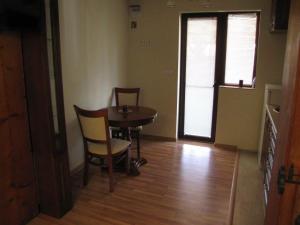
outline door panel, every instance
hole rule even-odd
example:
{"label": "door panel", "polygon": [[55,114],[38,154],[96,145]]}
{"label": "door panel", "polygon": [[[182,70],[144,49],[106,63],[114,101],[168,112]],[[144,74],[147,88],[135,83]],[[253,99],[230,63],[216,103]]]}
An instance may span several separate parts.
{"label": "door panel", "polygon": [[[7,224],[9,225],[14,224],[18,224],[19,222],[17,199],[17,194],[16,190],[11,187],[11,182],[13,178],[12,158],[10,142],[6,140],[10,140],[10,132],[7,132],[10,130],[8,121],[0,122],[0,175],[1,179],[0,186],[0,224]],[[0,73],[1,75],[1,70]]]}
{"label": "door panel", "polygon": [[[293,118],[293,124],[291,129],[290,142],[289,147],[287,152],[288,156],[286,163],[286,165],[294,165],[296,169],[296,174],[300,174],[300,114],[300,57],[300,36],[298,36],[297,46],[299,50],[298,49],[297,63],[295,68],[296,72],[296,80],[295,89],[296,91],[295,95],[294,110],[295,110]],[[284,209],[281,209],[281,216],[279,224],[284,224],[288,221],[294,221],[299,214],[300,216],[300,192],[299,185],[287,184],[287,189],[285,193],[284,200],[283,204],[285,204]],[[290,209],[290,213],[286,213],[286,209]],[[300,4],[298,4],[299,10],[298,12],[300,13]],[[300,17],[298,17],[299,24],[300,26]],[[295,178],[299,180],[299,177]],[[290,218],[283,218],[288,217]]]}
{"label": "door panel", "polygon": [[270,189],[269,202],[266,211],[265,225],[287,225],[294,224],[295,218],[300,212],[299,207],[300,200],[297,194],[298,185],[286,183],[284,192],[282,195],[278,194],[278,189],[277,180],[279,168],[284,165],[286,169],[286,172],[293,163],[296,169],[295,174],[300,174],[300,143],[299,139],[300,135],[300,55],[300,0],[292,0],[286,50],[285,61],[282,84],[282,101],[280,113],[280,121],[278,135],[278,139],[272,172],[271,186]]}
{"label": "door panel", "polygon": [[[33,163],[32,156],[28,134],[27,119],[25,115],[20,115],[10,120],[10,131],[11,139],[12,145],[11,143],[12,150],[13,164],[17,163],[17,166],[14,166],[14,178],[13,182],[17,187],[24,186],[29,186],[26,184],[34,184]],[[19,141],[12,141],[17,140]]]}
{"label": "door panel", "polygon": [[183,35],[182,42],[183,43],[182,50],[184,56],[181,60],[181,68],[182,66],[181,79],[181,95],[183,95],[180,103],[182,108],[180,117],[184,117],[180,126],[180,137],[195,137],[200,139],[213,141],[214,125],[215,90],[216,53],[217,37],[217,27],[218,19],[214,16],[192,16],[184,15],[183,20],[182,31]]}
{"label": "door panel", "polygon": [[[186,98],[185,103],[185,118],[184,125],[185,123],[184,135],[200,136],[199,137],[211,138],[212,120],[213,109],[214,93],[214,88],[208,88],[210,87],[205,88],[189,86],[186,89],[186,95],[185,93]],[[201,103],[200,105],[199,100]]]}
{"label": "door panel", "polygon": [[25,93],[24,86],[23,66],[22,57],[22,51],[21,47],[20,36],[15,34],[3,35],[2,33],[1,38],[0,45],[2,48],[0,51],[0,56],[3,67],[2,66],[5,85],[4,89],[9,100],[5,103],[8,105],[8,109],[10,114],[17,113],[24,113],[26,109]]}
{"label": "door panel", "polygon": [[1,89],[0,94],[0,103],[1,107],[0,116],[0,163],[1,178],[5,182],[1,182],[0,188],[5,197],[0,199],[0,205],[2,214],[0,224],[13,225],[24,224],[37,214],[38,210],[33,162],[33,158],[31,150],[25,93],[22,56],[21,39],[19,34],[15,33],[0,33],[0,85]]}
{"label": "door panel", "polygon": [[[4,75],[4,70],[2,62],[0,62],[0,120],[6,118],[8,114],[8,108],[6,98],[5,88]],[[1,45],[0,47],[1,49]]]}
{"label": "door panel", "polygon": [[19,188],[18,189],[18,204],[17,202],[19,209],[19,215],[21,219],[21,224],[24,224],[28,222],[34,217],[37,215],[37,210],[36,197],[34,185],[34,181],[30,186]]}

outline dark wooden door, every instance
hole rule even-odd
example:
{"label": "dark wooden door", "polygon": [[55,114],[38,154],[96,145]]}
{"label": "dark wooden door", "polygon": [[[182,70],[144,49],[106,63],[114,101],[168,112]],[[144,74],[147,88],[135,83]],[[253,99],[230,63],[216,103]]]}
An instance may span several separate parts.
{"label": "dark wooden door", "polygon": [[[300,0],[291,0],[291,9],[289,24],[285,62],[282,85],[282,92],[283,92],[280,116],[280,120],[278,138],[274,163],[272,174],[271,187],[268,206],[267,205],[265,225],[291,225],[295,224],[295,219],[300,213],[300,190],[298,185],[287,183],[286,182],[283,194],[279,194],[277,181],[279,170],[284,165],[287,174],[287,172],[291,165],[295,165],[295,173],[300,175]],[[299,180],[299,176],[293,179]]]}
{"label": "dark wooden door", "polygon": [[25,84],[24,79],[22,50],[20,33],[0,33],[0,194],[0,224],[7,225],[13,225],[24,224],[37,214],[38,210],[38,206],[36,192],[36,185],[30,139],[26,101]]}

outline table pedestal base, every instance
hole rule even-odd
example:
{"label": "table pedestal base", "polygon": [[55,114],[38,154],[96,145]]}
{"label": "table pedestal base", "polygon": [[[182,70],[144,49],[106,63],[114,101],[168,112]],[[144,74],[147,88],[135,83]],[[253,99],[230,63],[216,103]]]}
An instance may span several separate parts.
{"label": "table pedestal base", "polygon": [[138,176],[140,173],[138,169],[143,165],[147,163],[147,160],[145,158],[142,158],[138,159],[132,159],[131,164],[130,175],[134,176]]}

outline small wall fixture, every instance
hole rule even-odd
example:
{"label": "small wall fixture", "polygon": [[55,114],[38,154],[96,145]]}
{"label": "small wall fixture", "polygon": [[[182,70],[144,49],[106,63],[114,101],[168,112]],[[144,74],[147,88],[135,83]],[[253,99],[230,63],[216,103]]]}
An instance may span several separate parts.
{"label": "small wall fixture", "polygon": [[166,5],[168,6],[166,7],[172,8],[176,7],[176,2],[173,0],[168,0]]}
{"label": "small wall fixture", "polygon": [[208,8],[212,5],[211,0],[188,0],[191,2],[195,2],[199,4],[201,6],[205,8]]}
{"label": "small wall fixture", "polygon": [[131,29],[136,29],[137,27],[137,21],[131,21]]}
{"label": "small wall fixture", "polygon": [[141,10],[141,5],[137,4],[133,4],[135,5],[129,5],[130,12],[133,13],[139,13]]}
{"label": "small wall fixture", "polygon": [[133,5],[129,5],[129,10],[130,16],[132,20],[130,24],[130,28],[132,29],[136,29],[137,27],[137,19],[140,13],[141,9],[141,5],[139,4],[131,4]]}

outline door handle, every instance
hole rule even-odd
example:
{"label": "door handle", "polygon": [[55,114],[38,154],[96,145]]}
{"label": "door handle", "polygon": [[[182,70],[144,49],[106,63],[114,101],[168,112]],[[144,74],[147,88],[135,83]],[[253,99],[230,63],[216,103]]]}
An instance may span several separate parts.
{"label": "door handle", "polygon": [[[278,192],[279,194],[283,194],[285,189],[285,184],[288,183],[293,184],[300,185],[300,178],[299,180],[300,174],[295,174],[295,169],[293,163],[289,168],[287,176],[286,175],[285,167],[283,165],[279,170],[277,182],[278,188]],[[300,223],[300,219],[299,217],[299,221]],[[294,179],[297,178],[299,179]]]}

